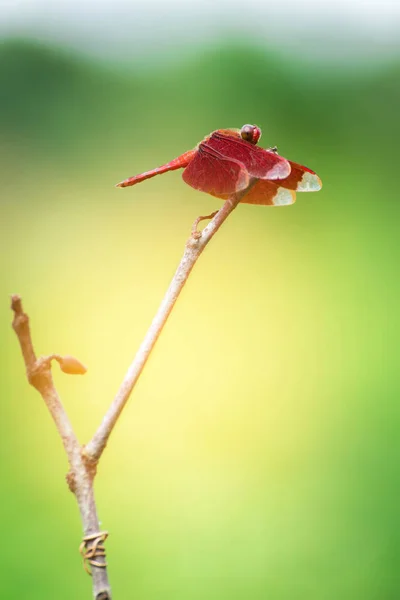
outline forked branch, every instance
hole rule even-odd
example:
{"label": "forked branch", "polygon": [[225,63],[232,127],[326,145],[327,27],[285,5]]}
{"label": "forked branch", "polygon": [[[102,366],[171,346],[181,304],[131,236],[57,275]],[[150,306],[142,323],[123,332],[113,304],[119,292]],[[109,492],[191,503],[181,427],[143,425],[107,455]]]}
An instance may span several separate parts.
{"label": "forked branch", "polygon": [[13,295],[11,305],[14,315],[12,324],[20,344],[29,383],[34,386],[41,395],[52,417],[62,441],[68,460],[70,469],[66,479],[71,491],[75,494],[80,512],[84,534],[86,554],[90,557],[94,555],[96,559],[91,562],[91,571],[93,579],[93,595],[96,600],[111,600],[111,591],[106,568],[105,553],[99,547],[98,540],[102,534],[99,530],[99,525],[93,489],[93,482],[95,471],[84,459],[81,448],[54,384],[51,371],[51,361],[55,359],[64,371],[77,373],[82,372],[79,367],[80,363],[71,357],[64,358],[57,355],[37,358],[33,346],[28,315],[23,311],[21,298],[17,295]]}
{"label": "forked branch", "polygon": [[[56,360],[63,372],[73,374],[82,374],[86,370],[82,364],[73,357],[62,357],[58,354],[37,358],[33,346],[28,316],[23,312],[21,298],[17,295],[12,296],[11,307],[14,313],[13,327],[19,341],[25,364],[28,381],[39,391],[53,419],[64,446],[70,468],[67,479],[70,489],[76,496],[83,524],[84,536],[80,549],[84,557],[86,570],[93,576],[93,595],[96,600],[111,600],[111,591],[107,574],[104,542],[108,533],[99,531],[99,523],[93,489],[93,484],[98,462],[116,423],[179,296],[197,260],[208,243],[256,180],[251,180],[249,187],[225,202],[220,210],[206,217],[200,217],[195,221],[182,258],[164,298],[136,355],[111,405],[98,429],[89,443],[82,448],[79,443],[66,413],[54,384],[51,372],[51,361]],[[200,220],[212,218],[201,233],[197,228]]]}

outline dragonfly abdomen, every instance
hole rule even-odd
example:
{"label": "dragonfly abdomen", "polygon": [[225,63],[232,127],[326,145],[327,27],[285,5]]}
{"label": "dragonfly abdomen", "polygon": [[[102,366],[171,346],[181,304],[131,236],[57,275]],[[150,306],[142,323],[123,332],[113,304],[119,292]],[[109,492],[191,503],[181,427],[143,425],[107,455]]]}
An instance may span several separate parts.
{"label": "dragonfly abdomen", "polygon": [[196,150],[192,150],[183,154],[166,164],[151,170],[135,176],[129,178],[117,184],[116,183],[116,187],[126,187],[131,186],[158,175],[162,174],[166,172],[175,170],[186,167],[195,155]]}

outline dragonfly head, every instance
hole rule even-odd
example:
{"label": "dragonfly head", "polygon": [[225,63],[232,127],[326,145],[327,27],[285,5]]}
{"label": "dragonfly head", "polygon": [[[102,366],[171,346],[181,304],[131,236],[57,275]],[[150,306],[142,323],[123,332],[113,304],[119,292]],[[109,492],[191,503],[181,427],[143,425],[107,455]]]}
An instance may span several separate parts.
{"label": "dragonfly head", "polygon": [[258,126],[246,124],[241,129],[240,134],[242,139],[251,143],[255,145],[257,144],[261,136],[261,130]]}

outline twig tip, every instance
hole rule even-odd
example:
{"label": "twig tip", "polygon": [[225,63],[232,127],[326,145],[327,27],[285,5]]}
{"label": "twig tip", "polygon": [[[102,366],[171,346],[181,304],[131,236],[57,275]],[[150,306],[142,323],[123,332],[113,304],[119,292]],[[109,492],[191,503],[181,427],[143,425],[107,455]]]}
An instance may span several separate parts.
{"label": "twig tip", "polygon": [[11,308],[14,312],[16,314],[22,314],[22,299],[20,295],[16,294],[12,294],[11,297]]}

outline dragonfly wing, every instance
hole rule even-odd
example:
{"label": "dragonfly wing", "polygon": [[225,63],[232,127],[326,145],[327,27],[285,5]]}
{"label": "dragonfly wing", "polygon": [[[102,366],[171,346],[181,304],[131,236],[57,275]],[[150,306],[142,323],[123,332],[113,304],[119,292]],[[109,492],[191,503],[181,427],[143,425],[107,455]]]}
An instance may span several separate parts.
{"label": "dragonfly wing", "polygon": [[202,142],[199,146],[196,155],[183,172],[183,180],[189,185],[194,188],[218,197],[226,198],[235,193],[246,188],[249,184],[249,175],[246,168],[239,160],[225,156],[209,146],[208,142]]}
{"label": "dragonfly wing", "polygon": [[241,202],[244,203],[269,206],[285,206],[293,204],[296,200],[296,193],[292,190],[282,187],[281,182],[277,182],[260,179],[248,193],[242,198]]}
{"label": "dragonfly wing", "polygon": [[301,192],[307,192],[318,191],[321,189],[322,185],[321,179],[316,175],[316,173],[306,167],[294,162],[290,161],[291,171],[288,177],[281,181],[280,185],[285,188]]}
{"label": "dragonfly wing", "polygon": [[215,131],[210,137],[207,144],[212,148],[227,158],[238,160],[244,165],[250,177],[272,180],[288,178],[291,168],[288,161],[274,152],[266,150],[243,140],[239,137],[224,134],[220,131]]}

